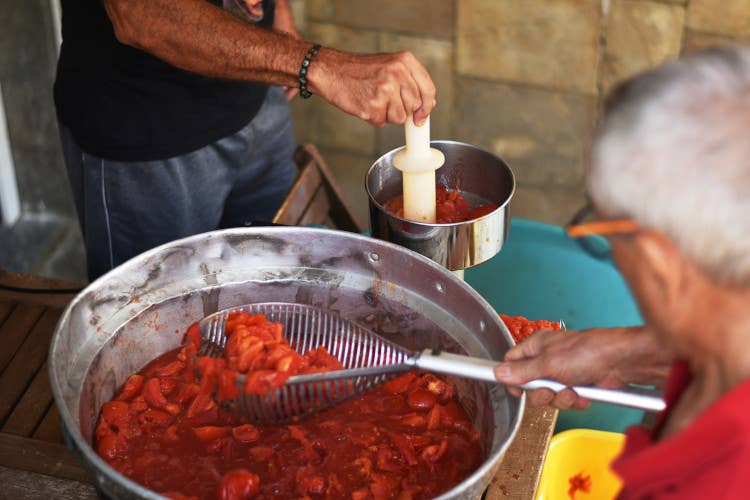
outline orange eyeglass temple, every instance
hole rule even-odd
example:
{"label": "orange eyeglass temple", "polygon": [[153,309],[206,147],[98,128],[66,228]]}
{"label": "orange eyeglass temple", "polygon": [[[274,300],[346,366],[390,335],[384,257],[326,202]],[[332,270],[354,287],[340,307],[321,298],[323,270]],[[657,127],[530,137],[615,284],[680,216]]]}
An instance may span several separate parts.
{"label": "orange eyeglass temple", "polygon": [[616,219],[612,220],[597,221],[570,226],[566,230],[569,237],[578,238],[593,235],[605,235],[623,233],[631,233],[637,231],[639,226],[633,219]]}

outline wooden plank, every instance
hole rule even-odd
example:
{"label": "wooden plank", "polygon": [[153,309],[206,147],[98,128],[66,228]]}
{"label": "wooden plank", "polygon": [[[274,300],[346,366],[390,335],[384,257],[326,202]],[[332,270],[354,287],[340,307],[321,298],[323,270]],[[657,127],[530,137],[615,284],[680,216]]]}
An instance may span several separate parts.
{"label": "wooden plank", "polygon": [[300,220],[307,208],[311,199],[317,191],[322,182],[322,178],[318,169],[314,163],[309,162],[302,168],[298,178],[273,219],[273,223],[292,225],[298,225]]}
{"label": "wooden plank", "polygon": [[40,305],[22,304],[17,305],[7,319],[0,328],[0,345],[4,346],[0,350],[0,375],[4,371],[17,351],[41,316],[44,311],[44,307]]}
{"label": "wooden plank", "polygon": [[39,369],[45,362],[54,328],[61,313],[60,309],[46,309],[0,377],[0,422],[4,421],[10,413],[13,407],[23,394],[29,384],[35,376]]}
{"label": "wooden plank", "polygon": [[57,478],[42,474],[14,469],[0,466],[0,483],[2,487],[0,498],[19,500],[36,500],[43,499],[66,500],[99,500],[96,490],[92,484]]}
{"label": "wooden plank", "polygon": [[34,432],[32,437],[35,439],[56,443],[62,443],[63,439],[61,426],[60,415],[57,405],[53,402],[47,411],[41,422]]}
{"label": "wooden plank", "polygon": [[544,461],[557,418],[558,411],[550,407],[537,408],[526,405],[521,425],[517,434],[504,455],[497,472],[488,489],[484,500],[503,500],[509,498],[534,500],[538,486]]}
{"label": "wooden plank", "polygon": [[298,224],[302,226],[309,224],[322,224],[327,218],[330,208],[330,200],[324,187],[321,187],[313,198]]}
{"label": "wooden plank", "polygon": [[0,466],[48,475],[60,478],[83,482],[91,482],[91,478],[85,469],[79,463],[77,457],[70,452],[62,445],[4,433],[0,433]]}
{"label": "wooden plank", "polygon": [[335,176],[327,165],[319,151],[313,144],[307,144],[302,148],[305,152],[315,163],[324,179],[325,186],[328,191],[331,206],[330,210],[332,218],[339,229],[360,233],[364,231],[365,227],[359,220],[345,196],[343,191],[335,180]]}
{"label": "wooden plank", "polygon": [[10,415],[2,427],[3,432],[30,437],[45,415],[53,400],[52,392],[50,387],[46,361],[39,370],[18,403],[14,407]]}
{"label": "wooden plank", "polygon": [[10,314],[15,306],[15,302],[9,301],[4,301],[0,300],[0,327]]}
{"label": "wooden plank", "polygon": [[60,291],[71,291],[64,293],[22,293],[5,290],[0,288],[0,300],[8,300],[33,304],[45,305],[51,307],[64,307],[74,297],[77,292],[83,285],[59,280],[1,270],[0,271],[0,284],[7,286],[14,287],[36,289],[52,289]]}

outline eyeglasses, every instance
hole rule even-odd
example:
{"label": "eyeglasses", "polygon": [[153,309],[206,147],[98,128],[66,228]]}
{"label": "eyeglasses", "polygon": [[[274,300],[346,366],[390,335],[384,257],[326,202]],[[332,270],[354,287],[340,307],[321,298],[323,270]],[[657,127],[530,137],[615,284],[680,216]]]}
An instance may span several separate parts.
{"label": "eyeglasses", "polygon": [[632,219],[620,219],[596,220],[589,222],[581,222],[594,213],[592,204],[589,200],[586,205],[577,212],[565,227],[565,231],[569,238],[573,238],[586,253],[599,260],[608,260],[610,256],[610,244],[604,236],[619,234],[629,234],[635,232],[639,229],[637,222]]}

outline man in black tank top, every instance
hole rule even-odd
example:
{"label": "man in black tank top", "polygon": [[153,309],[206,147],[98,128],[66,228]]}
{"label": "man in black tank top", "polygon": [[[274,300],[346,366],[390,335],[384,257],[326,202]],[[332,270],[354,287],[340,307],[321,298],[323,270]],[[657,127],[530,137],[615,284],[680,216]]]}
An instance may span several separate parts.
{"label": "man in black tank top", "polygon": [[418,123],[427,117],[435,103],[435,88],[425,68],[409,53],[358,55],[316,46],[298,37],[287,0],[63,0],[63,39],[54,92],[66,162],[87,250],[90,280],[141,252],[168,241],[217,228],[242,225],[245,221],[271,219],[296,176],[292,155],[295,145],[287,99],[299,89],[304,97],[314,93],[330,103],[373,124],[402,123],[413,112]]}

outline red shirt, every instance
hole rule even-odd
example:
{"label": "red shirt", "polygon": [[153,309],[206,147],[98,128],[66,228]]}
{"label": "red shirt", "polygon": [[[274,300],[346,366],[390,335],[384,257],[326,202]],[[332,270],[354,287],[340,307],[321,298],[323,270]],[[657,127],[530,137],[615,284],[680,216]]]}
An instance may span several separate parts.
{"label": "red shirt", "polygon": [[612,469],[623,479],[623,488],[619,495],[620,499],[750,499],[750,380],[745,381],[724,395],[696,418],[689,426],[677,434],[656,442],[653,437],[658,433],[665,418],[692,378],[686,363],[677,361],[672,368],[665,393],[667,407],[652,435],[642,428],[636,427],[629,428],[623,453],[612,463]]}

